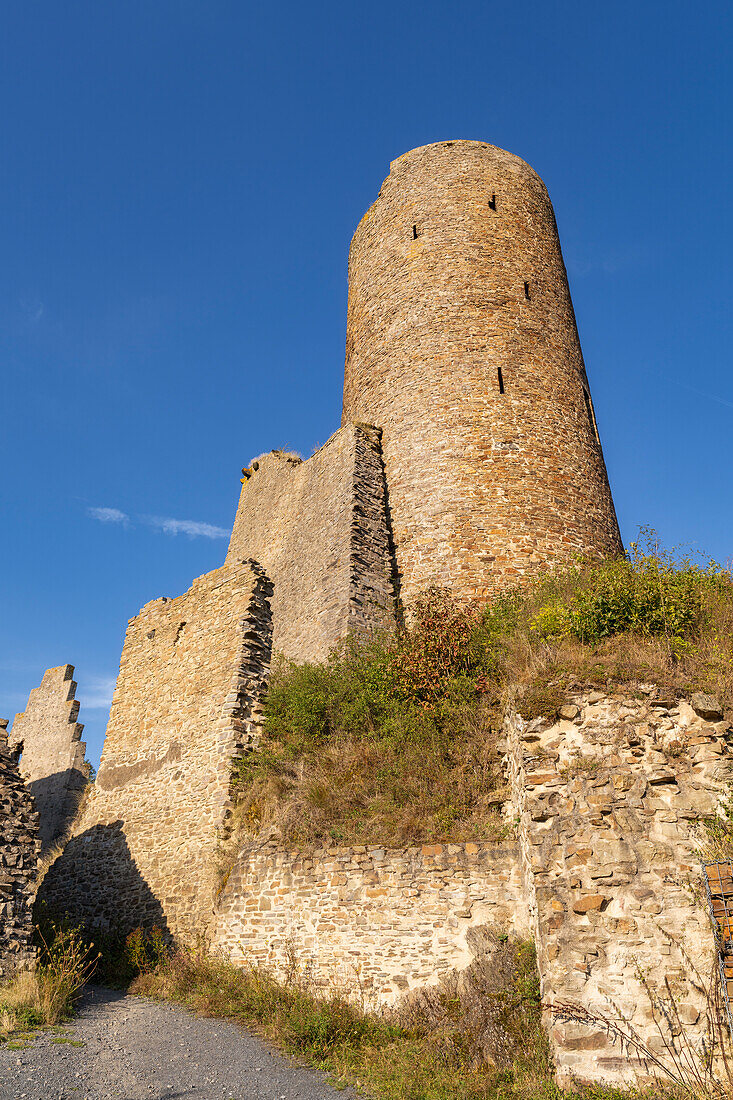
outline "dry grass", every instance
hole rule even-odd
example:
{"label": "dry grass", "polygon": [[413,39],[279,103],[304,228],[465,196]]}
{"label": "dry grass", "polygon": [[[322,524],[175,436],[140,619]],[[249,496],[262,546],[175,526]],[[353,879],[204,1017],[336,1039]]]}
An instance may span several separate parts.
{"label": "dry grass", "polygon": [[0,987],[0,1042],[45,1023],[55,1023],[55,1020],[46,1020],[41,1005],[41,994],[37,974],[28,972],[24,972],[10,982]]}
{"label": "dry grass", "polygon": [[376,843],[393,846],[415,843],[428,836],[444,840],[499,837],[504,829],[499,812],[506,795],[497,748],[497,712],[483,705],[452,717],[453,737],[439,745],[422,740],[365,738],[346,731],[314,750],[293,757],[285,744],[272,741],[240,770],[240,796],[236,816],[243,829],[254,832],[275,825],[286,840],[294,844],[326,838],[344,843]]}

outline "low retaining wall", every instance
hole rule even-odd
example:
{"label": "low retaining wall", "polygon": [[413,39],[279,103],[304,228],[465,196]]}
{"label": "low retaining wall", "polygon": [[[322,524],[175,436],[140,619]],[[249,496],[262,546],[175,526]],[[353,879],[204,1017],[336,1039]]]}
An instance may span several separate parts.
{"label": "low retaining wall", "polygon": [[518,847],[513,843],[438,844],[395,850],[374,847],[322,848],[307,852],[282,849],[273,842],[242,848],[221,896],[214,946],[236,960],[286,967],[291,956],[308,965],[315,979],[361,989],[373,1004],[391,1004],[408,990],[433,983],[448,970],[468,967],[472,956],[466,935],[471,928],[491,924],[526,933],[526,908],[523,903]]}

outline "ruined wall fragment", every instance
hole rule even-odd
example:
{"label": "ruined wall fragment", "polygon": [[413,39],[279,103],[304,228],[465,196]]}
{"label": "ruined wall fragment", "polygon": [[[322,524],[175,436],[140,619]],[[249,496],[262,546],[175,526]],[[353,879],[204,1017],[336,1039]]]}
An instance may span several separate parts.
{"label": "ruined wall fragment", "polygon": [[[651,996],[665,1001],[672,990],[691,1046],[702,1049],[707,1021],[705,989],[709,986],[713,956],[711,925],[700,887],[697,821],[714,812],[731,776],[725,723],[702,720],[686,702],[658,702],[654,698],[608,697],[597,692],[576,697],[561,709],[564,719],[526,722],[516,715],[507,720],[513,791],[513,812],[518,816],[526,899],[531,912],[544,1004],[572,1003],[619,1021],[626,1017],[656,1055],[668,1059],[662,1038],[651,1017]],[[549,1018],[550,1036],[560,1081],[570,1083],[574,1075],[583,1080],[624,1082],[634,1069],[633,1059],[600,1028]]]}
{"label": "ruined wall fragment", "polygon": [[186,593],[175,599],[160,598],[145,606],[128,627],[98,776],[63,853],[50,868],[42,884],[42,895],[52,907],[96,927],[126,929],[157,924],[173,935],[190,938],[205,931],[211,915],[216,885],[217,842],[230,806],[229,790],[232,761],[255,735],[258,704],[270,657],[271,617],[269,602],[272,586],[256,562],[236,562],[197,579]]}
{"label": "ruined wall fragment", "polygon": [[276,451],[261,457],[245,474],[227,560],[252,557],[260,562],[275,585],[273,600],[273,650],[295,660],[311,661],[325,658],[333,645],[348,634],[363,635],[394,622],[394,588],[379,430],[366,425],[347,424],[307,461]]}
{"label": "ruined wall fragment", "polygon": [[65,834],[76,812],[81,795],[88,782],[89,766],[85,759],[85,743],[80,739],[84,726],[77,722],[79,703],[75,698],[74,665],[67,664],[46,671],[39,686],[31,691],[25,710],[16,715],[9,738],[10,749],[21,751],[20,772],[34,800],[40,821],[40,836],[44,852]]}
{"label": "ruined wall fragment", "polygon": [[18,971],[30,965],[35,957],[32,941],[33,928],[32,903],[35,890],[35,877],[40,847],[38,832],[38,816],[34,808],[33,801],[21,778],[13,751],[9,750],[6,731],[7,721],[0,722],[0,981],[10,978]]}

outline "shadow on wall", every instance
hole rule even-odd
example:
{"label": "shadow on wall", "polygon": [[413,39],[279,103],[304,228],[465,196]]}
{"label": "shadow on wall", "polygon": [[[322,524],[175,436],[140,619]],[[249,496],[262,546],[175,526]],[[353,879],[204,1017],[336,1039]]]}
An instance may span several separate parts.
{"label": "shadow on wall", "polygon": [[75,923],[83,923],[87,928],[126,934],[137,927],[159,927],[166,938],[170,938],[168,924],[160,901],[154,894],[141,874],[128,846],[121,819],[109,824],[97,825],[70,839],[61,853],[49,868],[39,888],[37,901],[56,913],[65,914]]}
{"label": "shadow on wall", "polygon": [[56,842],[63,838],[74,820],[83,793],[87,784],[85,777],[75,767],[27,782],[26,787],[33,798],[36,809],[39,814],[39,833],[42,844],[42,856]]}

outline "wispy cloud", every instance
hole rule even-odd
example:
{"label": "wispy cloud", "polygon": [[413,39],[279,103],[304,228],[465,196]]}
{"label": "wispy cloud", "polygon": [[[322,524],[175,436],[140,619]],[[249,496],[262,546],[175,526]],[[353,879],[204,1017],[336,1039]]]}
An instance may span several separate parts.
{"label": "wispy cloud", "polygon": [[[142,514],[134,517],[135,522],[148,527],[157,532],[172,536],[184,535],[190,538],[223,539],[228,537],[230,532],[226,529],[206,522],[172,517]],[[87,514],[92,518],[102,523],[119,524],[126,527],[135,525],[131,516],[117,508],[111,507],[88,507]]]}
{"label": "wispy cloud", "polygon": [[106,710],[110,707],[116,680],[111,677],[103,677],[85,676],[79,684],[76,696],[81,705],[82,711],[81,718],[83,722],[83,711],[97,709]]}
{"label": "wispy cloud", "polygon": [[34,325],[39,323],[45,312],[44,305],[40,300],[33,298],[30,299],[24,298],[19,301],[20,309],[24,319],[28,323]]}
{"label": "wispy cloud", "polygon": [[604,254],[582,256],[569,250],[566,254],[566,265],[572,276],[579,278],[584,278],[592,274],[601,273],[605,275],[614,275],[620,272],[645,266],[649,261],[649,249],[643,244],[621,246],[609,250]]}
{"label": "wispy cloud", "polygon": [[667,382],[671,382],[677,386],[691,392],[729,408],[733,408],[733,402],[721,396],[699,388],[689,385],[667,375],[660,371],[656,372],[656,374]]}
{"label": "wispy cloud", "polygon": [[201,537],[212,539],[220,539],[229,537],[229,531],[224,528],[200,521],[188,520],[179,520],[171,517],[151,516],[140,516],[141,521],[162,533],[174,536],[179,534],[183,534],[190,538]]}
{"label": "wispy cloud", "polygon": [[87,510],[89,516],[103,523],[117,523],[125,525],[129,524],[130,518],[126,513],[116,508],[110,507],[89,507]]}

